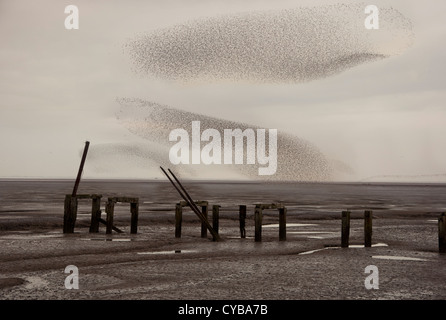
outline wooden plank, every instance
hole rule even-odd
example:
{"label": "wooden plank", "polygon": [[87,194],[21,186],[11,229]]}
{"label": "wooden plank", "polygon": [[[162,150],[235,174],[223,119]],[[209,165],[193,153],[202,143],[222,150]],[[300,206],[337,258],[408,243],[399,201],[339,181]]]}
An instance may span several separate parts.
{"label": "wooden plank", "polygon": [[119,196],[115,197],[111,197],[110,196],[109,201],[125,203],[139,203],[139,198],[135,197]]}
{"label": "wooden plank", "polygon": [[[195,205],[198,206],[208,206],[208,201],[194,201]],[[183,200],[182,200],[179,202],[182,207],[186,207],[189,206],[188,202]]]}
{"label": "wooden plank", "polygon": [[[123,233],[125,232],[120,229],[114,226],[112,226],[112,230],[117,232],[119,233]],[[102,223],[105,225],[107,225],[107,221],[101,218],[98,220],[101,224]]]}

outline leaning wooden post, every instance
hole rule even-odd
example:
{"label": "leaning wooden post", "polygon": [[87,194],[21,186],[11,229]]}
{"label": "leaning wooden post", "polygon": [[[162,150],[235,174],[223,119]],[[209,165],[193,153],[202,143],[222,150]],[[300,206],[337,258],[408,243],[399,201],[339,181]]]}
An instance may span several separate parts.
{"label": "leaning wooden post", "polygon": [[442,253],[446,253],[446,213],[442,213],[439,218],[438,221],[438,226],[439,244],[439,252]]}
{"label": "leaning wooden post", "polygon": [[131,219],[131,234],[135,234],[137,233],[138,223],[139,203],[138,202],[132,202],[130,203]]}
{"label": "leaning wooden post", "polygon": [[213,224],[212,226],[216,233],[220,232],[219,231],[219,212],[220,206],[218,205],[213,205],[212,210],[212,216]]}
{"label": "leaning wooden post", "polygon": [[287,209],[284,207],[280,208],[279,209],[279,241],[286,241],[286,215]]}
{"label": "leaning wooden post", "polygon": [[180,203],[177,203],[175,209],[175,238],[181,238],[182,219],[182,207]]}
{"label": "leaning wooden post", "polygon": [[241,238],[246,238],[245,221],[246,217],[246,213],[247,209],[246,205],[240,205],[239,208],[239,214],[240,230]]}
{"label": "leaning wooden post", "polygon": [[98,233],[99,231],[99,224],[101,217],[100,202],[101,204],[101,197],[96,195],[92,197],[92,203],[91,222],[89,232],[92,233]]}
{"label": "leaning wooden post", "polygon": [[[201,237],[203,238],[207,238],[207,226],[205,222],[203,221],[201,225]],[[205,220],[209,219],[208,218],[208,205],[203,205],[202,208],[202,214]]]}
{"label": "leaning wooden post", "polygon": [[350,225],[350,211],[342,211],[342,216],[341,239],[341,247],[344,248],[348,248],[349,246]]}
{"label": "leaning wooden post", "polygon": [[106,209],[105,207],[106,213],[106,234],[110,234],[112,233],[113,225],[114,207],[115,202],[109,199],[106,204]]}
{"label": "leaning wooden post", "polygon": [[372,211],[368,210],[366,210],[364,214],[364,246],[367,247],[371,247],[372,245]]}
{"label": "leaning wooden post", "polygon": [[86,158],[90,142],[88,141],[86,141],[80,165],[75,183],[72,193],[72,196],[75,197],[77,193],[77,191],[80,181],[82,173]]}
{"label": "leaning wooden post", "polygon": [[[80,181],[83,169],[89,146],[89,141],[86,141],[81,161],[80,165],[73,190],[71,196],[70,201],[66,197],[65,201],[64,214],[64,222],[63,233],[74,233],[74,227],[77,214],[77,201],[76,194],[77,196],[77,191]],[[70,203],[68,206],[68,200]]]}
{"label": "leaning wooden post", "polygon": [[262,209],[260,206],[256,205],[255,210],[255,242],[261,242],[262,240]]}

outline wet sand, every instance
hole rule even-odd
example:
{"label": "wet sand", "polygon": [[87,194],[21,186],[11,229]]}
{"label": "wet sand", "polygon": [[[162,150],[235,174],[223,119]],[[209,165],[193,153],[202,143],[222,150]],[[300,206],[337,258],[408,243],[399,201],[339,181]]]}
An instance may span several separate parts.
{"label": "wet sand", "polygon": [[[186,299],[199,300],[227,299],[232,300],[306,300],[311,299],[352,300],[390,299],[441,300],[446,298],[446,255],[438,253],[437,220],[446,185],[418,185],[414,186],[285,184],[188,184],[191,195],[202,194],[204,200],[221,205],[220,234],[224,241],[213,242],[210,236],[206,239],[200,237],[200,224],[194,214],[185,210],[182,238],[174,238],[174,205],[178,200],[171,186],[165,183],[121,182],[83,182],[81,193],[102,193],[104,197],[116,194],[140,196],[140,214],[138,234],[130,235],[130,215],[127,206],[117,207],[115,224],[126,232],[119,234],[106,235],[104,225],[97,234],[88,233],[90,202],[80,209],[74,234],[62,234],[63,195],[70,192],[71,181],[47,182],[1,182],[3,202],[0,212],[0,299],[55,299],[182,300]],[[253,202],[264,202],[282,201],[289,206],[287,218],[287,241],[278,241],[278,214],[273,210],[265,210],[261,243],[254,242]],[[348,208],[353,211],[352,216],[349,248],[340,248],[341,211]],[[363,223],[362,214],[365,207],[374,211],[372,248],[363,248]],[[79,271],[79,289],[67,290],[63,284],[68,274],[63,272],[67,265],[75,265]],[[364,283],[367,275],[364,268],[373,264],[379,269],[379,289],[366,290]],[[247,204],[246,239],[240,239],[236,208],[236,204]]]}

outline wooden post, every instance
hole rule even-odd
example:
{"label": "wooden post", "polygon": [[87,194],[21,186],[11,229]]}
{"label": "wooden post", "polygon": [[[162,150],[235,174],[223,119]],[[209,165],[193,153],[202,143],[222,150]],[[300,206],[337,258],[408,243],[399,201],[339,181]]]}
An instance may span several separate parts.
{"label": "wooden post", "polygon": [[262,209],[261,207],[256,205],[255,210],[255,242],[261,242],[262,240]]}
{"label": "wooden post", "polygon": [[86,158],[90,142],[88,141],[86,141],[80,165],[75,183],[72,194],[73,198],[74,197],[76,196],[82,173]]}
{"label": "wooden post", "polygon": [[75,196],[70,195],[66,195],[64,203],[64,218],[63,233],[74,233],[74,229],[75,223],[77,216],[77,204],[78,206],[77,197]]}
{"label": "wooden post", "polygon": [[286,241],[286,215],[287,209],[284,207],[280,208],[279,209],[279,241]]}
{"label": "wooden post", "polygon": [[175,209],[175,237],[177,238],[181,238],[182,217],[182,207],[180,203],[177,203]]}
{"label": "wooden post", "polygon": [[212,226],[216,233],[217,232],[218,234],[219,230],[219,210],[220,206],[218,205],[213,205],[212,210],[212,216],[213,224]]}
{"label": "wooden post", "polygon": [[108,200],[106,204],[106,209],[105,207],[106,213],[106,234],[110,234],[112,233],[113,225],[114,207],[114,201],[110,200]]}
{"label": "wooden post", "polygon": [[98,233],[99,231],[99,224],[101,217],[100,202],[101,204],[101,197],[97,196],[93,196],[92,199],[92,203],[91,222],[89,232],[92,233]]}
{"label": "wooden post", "polygon": [[239,214],[240,230],[241,238],[246,238],[245,221],[246,217],[246,213],[247,209],[246,205],[240,205],[239,208]]}
{"label": "wooden post", "polygon": [[439,218],[438,221],[438,226],[439,244],[439,252],[442,253],[446,253],[446,213],[442,213]]}
{"label": "wooden post", "polygon": [[372,245],[372,211],[368,210],[364,212],[364,246],[367,247],[371,247]]}
{"label": "wooden post", "polygon": [[348,248],[349,246],[350,225],[350,211],[343,211],[342,214],[342,218],[341,237],[341,247],[344,248]]}
{"label": "wooden post", "polygon": [[[85,161],[88,150],[89,145],[89,141],[86,141],[80,165],[75,183],[71,196],[70,200],[67,199],[67,197],[65,198],[64,217],[64,222],[63,233],[74,233],[74,227],[77,214],[77,198],[76,200],[77,191],[80,181]],[[68,206],[68,200],[71,203]]]}
{"label": "wooden post", "polygon": [[131,219],[131,234],[135,234],[137,233],[138,223],[139,205],[140,204],[136,202],[132,202],[130,203]]}
{"label": "wooden post", "polygon": [[69,228],[71,209],[70,211],[71,201],[71,195],[67,195],[65,196],[64,205],[64,220],[63,229],[63,233],[68,233]]}
{"label": "wooden post", "polygon": [[[201,237],[203,238],[207,238],[207,226],[205,222],[203,221],[201,225]],[[205,220],[208,220],[208,205],[203,205],[202,208],[202,214]]]}

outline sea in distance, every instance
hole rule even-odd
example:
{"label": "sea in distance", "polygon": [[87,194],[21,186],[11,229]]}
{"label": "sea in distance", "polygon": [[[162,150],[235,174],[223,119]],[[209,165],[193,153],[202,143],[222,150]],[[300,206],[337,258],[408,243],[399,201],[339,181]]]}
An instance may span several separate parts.
{"label": "sea in distance", "polygon": [[[446,206],[446,184],[432,183],[320,183],[285,182],[216,181],[199,181],[183,180],[183,185],[195,201],[208,201],[210,208],[214,205],[220,205],[221,218],[228,217],[236,218],[239,205],[247,205],[248,215],[253,214],[255,203],[281,203],[287,207],[287,214],[305,218],[339,218],[342,211],[362,212],[366,210],[373,210],[375,216],[392,214],[398,216],[445,212]],[[65,195],[73,193],[74,179],[59,180],[31,179],[0,179],[0,230],[9,229],[21,222],[29,227],[33,226],[31,220],[39,215],[39,222],[46,221],[60,222],[63,215]],[[147,217],[161,219],[174,217],[175,204],[182,200],[178,193],[169,181],[151,180],[100,180],[82,179],[77,194],[102,194],[102,209],[108,197],[121,196],[138,197],[140,218]],[[87,217],[91,211],[91,201],[80,199],[78,213]],[[125,212],[129,209],[117,209]]]}

